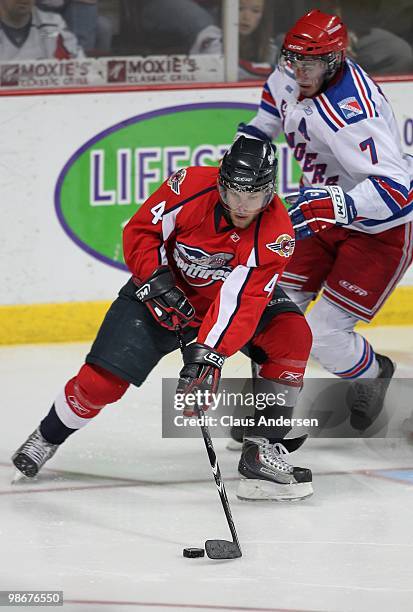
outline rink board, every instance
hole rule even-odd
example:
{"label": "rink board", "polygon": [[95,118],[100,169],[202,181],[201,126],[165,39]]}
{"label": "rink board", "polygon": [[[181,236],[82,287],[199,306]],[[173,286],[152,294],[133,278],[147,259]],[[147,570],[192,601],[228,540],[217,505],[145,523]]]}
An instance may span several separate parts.
{"label": "rink board", "polygon": [[[0,345],[14,344],[86,341],[93,339],[104,316],[110,304],[105,300],[95,302],[81,302],[0,306]],[[413,325],[413,287],[403,286],[397,288],[371,323],[360,322],[359,327],[393,326],[398,325],[402,326]]]}
{"label": "rink board", "polygon": [[[2,185],[2,262],[4,271],[0,291],[0,344],[31,342],[47,342],[91,339],[107,307],[129,275],[122,260],[121,229],[125,222],[170,171],[189,163],[215,164],[230,141],[238,121],[251,116],[260,97],[260,87],[221,87],[172,90],[5,96],[0,97],[2,125],[0,180]],[[375,321],[380,325],[413,324],[413,270],[411,267]],[[381,85],[391,101],[397,117],[405,151],[413,154],[413,119],[409,102],[412,82],[388,82]],[[288,147],[279,141],[280,167],[279,190],[283,195],[294,189],[298,179]]]}

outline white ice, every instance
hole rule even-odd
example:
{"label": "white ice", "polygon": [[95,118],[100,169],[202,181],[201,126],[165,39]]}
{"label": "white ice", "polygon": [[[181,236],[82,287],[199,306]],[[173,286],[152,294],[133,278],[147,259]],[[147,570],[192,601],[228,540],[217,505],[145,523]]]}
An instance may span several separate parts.
{"label": "white ice", "polygon": [[[244,553],[242,559],[217,562],[205,559],[183,559],[183,546],[202,546],[207,538],[225,538],[229,536],[202,440],[161,440],[161,376],[175,377],[181,360],[178,352],[166,358],[140,390],[130,389],[119,404],[108,408],[88,427],[69,439],[36,480],[10,484],[14,472],[10,460],[11,454],[36,427],[64,382],[77,371],[89,346],[81,344],[4,347],[0,350],[2,433],[0,441],[0,590],[64,590],[64,610],[76,612],[130,612],[136,610],[166,611],[170,609],[192,611],[207,610],[355,612],[413,612],[413,444],[406,440],[311,440],[294,455],[295,463],[313,469],[315,495],[300,503],[242,502],[236,499],[238,453],[225,451],[225,439],[216,439],[216,448]],[[392,356],[398,363],[398,376],[410,377],[413,363],[413,329],[402,327],[364,330],[376,350]],[[248,376],[247,359],[238,355],[227,362],[225,376]],[[309,374],[320,375],[321,370],[313,363]]]}

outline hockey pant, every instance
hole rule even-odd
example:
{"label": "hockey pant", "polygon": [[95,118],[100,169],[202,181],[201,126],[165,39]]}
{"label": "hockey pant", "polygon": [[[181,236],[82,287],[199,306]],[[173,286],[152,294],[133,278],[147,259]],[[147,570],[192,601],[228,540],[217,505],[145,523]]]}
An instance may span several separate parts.
{"label": "hockey pant", "polygon": [[[165,329],[157,324],[144,304],[138,302],[134,296],[134,288],[130,280],[121,290],[119,296],[111,306],[105,318],[84,364],[76,376],[70,380],[57,398],[48,416],[42,421],[41,430],[45,438],[50,442],[59,443],[74,431],[84,426],[97,416],[102,408],[119,400],[131,384],[139,387],[157,364],[164,356],[179,348],[175,333]],[[308,324],[298,307],[288,299],[281,289],[277,288],[276,293],[282,299],[272,300],[273,304],[263,313],[254,338],[241,350],[259,364],[260,376],[291,389],[291,396],[295,397],[301,385],[311,347],[311,334]],[[197,329],[187,327],[184,331],[185,342],[196,339]]]}

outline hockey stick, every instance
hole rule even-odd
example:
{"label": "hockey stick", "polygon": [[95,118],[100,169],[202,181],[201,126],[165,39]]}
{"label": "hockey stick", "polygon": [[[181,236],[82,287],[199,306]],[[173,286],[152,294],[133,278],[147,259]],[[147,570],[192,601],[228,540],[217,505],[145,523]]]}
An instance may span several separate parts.
{"label": "hockey stick", "polygon": [[[204,423],[204,410],[197,404],[194,405],[200,422],[200,426],[206,449],[222,505],[232,537],[232,542],[225,540],[207,540],[205,543],[205,549],[209,558],[214,559],[229,559],[238,558],[242,556],[240,545],[230,507],[226,492],[225,486],[222,478],[218,462],[208,427]],[[183,353],[186,344],[182,334],[182,328],[177,324],[175,330],[181,353]]]}

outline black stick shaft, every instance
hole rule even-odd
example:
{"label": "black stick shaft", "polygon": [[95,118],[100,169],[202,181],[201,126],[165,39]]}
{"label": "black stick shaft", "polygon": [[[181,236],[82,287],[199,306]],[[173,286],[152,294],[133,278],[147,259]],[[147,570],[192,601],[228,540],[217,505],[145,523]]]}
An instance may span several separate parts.
{"label": "black stick shaft", "polygon": [[[200,406],[196,405],[197,416],[200,420],[201,424],[200,426],[205,445],[215,481],[217,487],[221,502],[234,543],[236,543],[240,550],[240,545],[225,488],[211,436],[208,427],[205,425],[204,412]],[[180,348],[182,353],[185,347],[185,342],[180,327],[176,326],[175,330]]]}
{"label": "black stick shaft", "polygon": [[[204,424],[201,424],[200,427],[215,481],[217,487],[221,502],[233,540],[240,549],[240,544],[236,530],[225,488],[218,462],[208,427]],[[203,423],[204,411],[199,406],[196,406],[198,416]]]}

